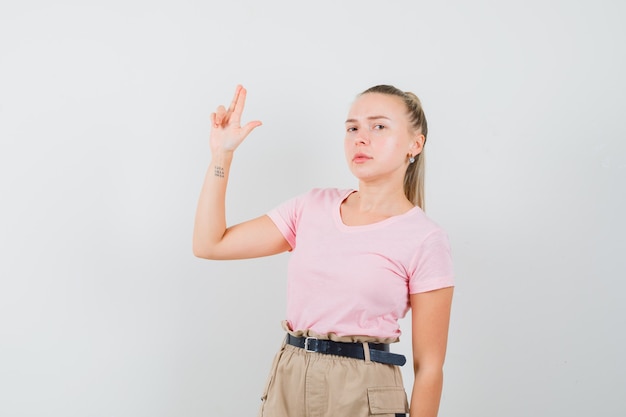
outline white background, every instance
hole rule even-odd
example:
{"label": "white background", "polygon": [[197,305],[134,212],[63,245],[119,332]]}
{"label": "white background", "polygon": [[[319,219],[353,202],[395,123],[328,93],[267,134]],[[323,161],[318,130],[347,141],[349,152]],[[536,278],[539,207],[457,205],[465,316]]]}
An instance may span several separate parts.
{"label": "white background", "polygon": [[[343,122],[354,95],[375,84],[390,83],[421,96],[429,122],[427,192],[427,213],[451,235],[457,278],[441,416],[626,416],[626,329],[625,193],[626,3],[619,1],[315,1],[1,1],[0,11],[0,415],[84,417],[254,416],[272,357],[281,343],[287,256],[235,262],[202,261],[191,256],[191,235],[196,201],[209,157],[209,114],[217,105],[229,102],[237,82],[249,89],[245,118],[264,121],[237,152],[229,190],[229,223],[260,215],[285,200],[312,187],[355,187],[343,157]],[[410,322],[403,321],[404,334],[398,350],[410,356]],[[403,369],[409,391],[411,368]]]}

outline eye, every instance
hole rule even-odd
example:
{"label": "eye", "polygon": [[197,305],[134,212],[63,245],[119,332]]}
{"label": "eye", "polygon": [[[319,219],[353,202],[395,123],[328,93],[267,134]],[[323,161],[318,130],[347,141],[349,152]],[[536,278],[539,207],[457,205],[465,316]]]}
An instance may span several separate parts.
{"label": "eye", "polygon": [[373,129],[376,130],[381,130],[385,129],[385,126],[381,124],[377,124],[373,126]]}
{"label": "eye", "polygon": [[357,130],[356,127],[348,127],[347,130],[347,132],[353,132]]}

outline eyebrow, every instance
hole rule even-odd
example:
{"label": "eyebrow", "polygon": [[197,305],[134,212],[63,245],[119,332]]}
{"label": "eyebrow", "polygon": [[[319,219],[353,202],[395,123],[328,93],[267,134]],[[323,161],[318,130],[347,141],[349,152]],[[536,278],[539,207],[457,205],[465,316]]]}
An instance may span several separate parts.
{"label": "eyebrow", "polygon": [[[371,120],[382,119],[391,120],[390,118],[382,115],[377,115],[375,116],[371,116],[367,117],[367,120]],[[358,121],[355,119],[348,119],[344,122],[347,123],[355,123]]]}

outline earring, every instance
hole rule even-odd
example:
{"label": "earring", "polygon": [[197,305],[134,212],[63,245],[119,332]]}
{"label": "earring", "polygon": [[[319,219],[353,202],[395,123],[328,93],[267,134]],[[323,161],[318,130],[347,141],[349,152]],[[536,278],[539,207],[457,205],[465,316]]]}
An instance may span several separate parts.
{"label": "earring", "polygon": [[415,162],[415,158],[412,154],[409,159],[409,163],[411,164]]}

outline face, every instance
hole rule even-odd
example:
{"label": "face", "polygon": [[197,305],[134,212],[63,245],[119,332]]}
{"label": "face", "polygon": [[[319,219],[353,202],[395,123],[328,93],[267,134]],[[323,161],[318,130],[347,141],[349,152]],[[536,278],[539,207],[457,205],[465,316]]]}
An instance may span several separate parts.
{"label": "face", "polygon": [[403,181],[408,162],[409,155],[415,156],[421,152],[423,141],[423,136],[414,130],[410,124],[405,104],[400,97],[378,93],[368,93],[358,97],[351,107],[346,121],[345,152],[348,164],[353,174],[360,180],[382,180]]}

